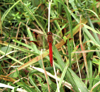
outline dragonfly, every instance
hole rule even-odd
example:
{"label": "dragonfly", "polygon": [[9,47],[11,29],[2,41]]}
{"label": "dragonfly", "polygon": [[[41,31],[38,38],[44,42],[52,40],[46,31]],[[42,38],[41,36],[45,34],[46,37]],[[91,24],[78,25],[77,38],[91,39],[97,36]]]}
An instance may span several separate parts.
{"label": "dragonfly", "polygon": [[[48,32],[47,35],[47,39],[49,46],[49,52],[50,62],[51,68],[53,65],[53,58],[52,47],[52,43],[53,41],[52,36],[52,32]],[[38,46],[39,46],[37,41],[29,41],[34,43]],[[35,38],[37,39],[36,35]]]}
{"label": "dragonfly", "polygon": [[52,36],[52,32],[48,32],[47,35],[47,39],[49,46],[49,52],[50,62],[51,68],[53,64],[53,58],[52,47],[52,43],[53,41]]}

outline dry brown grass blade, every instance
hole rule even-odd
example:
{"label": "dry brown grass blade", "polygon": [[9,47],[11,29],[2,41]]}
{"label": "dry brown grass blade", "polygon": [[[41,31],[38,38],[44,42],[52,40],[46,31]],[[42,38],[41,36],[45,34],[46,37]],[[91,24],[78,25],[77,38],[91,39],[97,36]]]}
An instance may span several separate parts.
{"label": "dry brown grass blade", "polygon": [[[41,59],[41,55],[40,55],[36,57],[31,60],[18,68],[18,70],[22,70],[23,69],[36,62],[40,60]],[[55,45],[57,49],[62,47],[65,43],[66,42],[62,39],[59,43]],[[80,31],[80,26],[79,25],[81,24],[78,24],[76,29],[74,30],[73,31],[73,37],[77,32],[78,34],[79,29]],[[43,58],[47,56],[48,56],[49,52],[47,49],[42,55]],[[65,37],[68,39],[71,37],[71,34],[70,34]],[[13,73],[17,71],[15,69],[14,71],[8,74],[7,76],[8,76]],[[86,24],[87,22],[87,20],[83,20],[82,23]],[[83,26],[82,25],[82,27],[83,27]]]}
{"label": "dry brown grass blade", "polygon": [[[80,25],[80,27],[79,34],[79,38],[80,42],[81,50],[84,51],[84,47],[82,42],[82,38],[81,33],[82,26]],[[86,53],[85,52],[81,53],[83,54],[84,63],[86,68],[87,76],[89,77],[88,69],[86,57]],[[81,20],[81,15],[80,17],[80,24],[81,24],[82,23]]]}
{"label": "dry brown grass blade", "polygon": [[13,82],[15,82],[15,79],[12,78],[7,76],[1,75],[0,76],[0,80],[8,81]]}

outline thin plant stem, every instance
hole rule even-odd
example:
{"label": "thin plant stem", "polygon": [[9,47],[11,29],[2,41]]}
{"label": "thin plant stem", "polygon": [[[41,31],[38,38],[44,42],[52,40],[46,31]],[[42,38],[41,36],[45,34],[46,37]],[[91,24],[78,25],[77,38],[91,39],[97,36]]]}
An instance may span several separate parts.
{"label": "thin plant stem", "polygon": [[48,32],[50,32],[50,15],[51,3],[53,1],[49,1],[48,13]]}
{"label": "thin plant stem", "polygon": [[100,84],[100,81],[98,82],[91,88],[90,92],[93,92],[93,89]]}
{"label": "thin plant stem", "polygon": [[50,92],[49,82],[48,81],[48,77],[44,66],[42,54],[42,49],[41,51],[41,58],[44,71],[44,72],[46,79],[48,87],[48,92]]}
{"label": "thin plant stem", "polygon": [[[57,73],[56,72],[55,66],[53,62],[53,69],[54,69],[55,77],[56,77],[57,90],[58,90],[58,92],[60,92],[59,85],[58,86]],[[53,61],[54,62],[54,61]]]}

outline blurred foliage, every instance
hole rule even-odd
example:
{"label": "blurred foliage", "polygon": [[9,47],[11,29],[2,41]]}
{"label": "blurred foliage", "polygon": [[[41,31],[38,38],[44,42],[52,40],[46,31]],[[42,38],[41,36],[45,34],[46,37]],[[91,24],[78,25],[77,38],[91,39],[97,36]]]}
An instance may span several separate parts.
{"label": "blurred foliage", "polygon": [[[50,75],[48,75],[48,79],[50,87],[51,92],[57,92],[57,86],[58,86],[59,86],[61,92],[66,92],[66,90],[69,92],[99,92],[100,90],[99,86],[100,86],[99,80],[100,81],[100,45],[100,31],[99,33],[100,27],[100,2],[97,0],[53,0],[52,4],[51,5],[50,24],[50,29],[53,34],[53,56],[54,62],[57,72],[57,77],[59,78],[59,82],[58,85],[57,85],[56,81],[54,77],[49,77],[49,76],[54,75],[55,75],[52,67],[50,67],[49,59],[48,55],[48,51],[42,51],[44,60],[43,58],[44,66],[46,67],[46,71],[48,71]],[[48,16],[48,0],[0,0],[0,56],[0,83],[1,83],[9,84],[15,87],[15,91],[19,86],[29,92],[48,92],[47,86],[48,88],[47,81],[45,75],[40,72],[43,68],[41,57],[41,53],[40,49],[44,49],[48,50],[47,38]],[[27,66],[33,65],[32,64],[37,67],[40,71],[33,69]],[[14,73],[9,76],[10,77],[4,76],[16,70],[17,72]],[[20,71],[18,71],[18,67],[21,67]],[[94,88],[95,83],[99,83],[99,84],[95,86]],[[29,42],[33,40],[33,43]],[[6,88],[4,92],[7,92]],[[11,91],[9,88],[9,92],[10,92]],[[65,83],[68,82],[69,84]]]}

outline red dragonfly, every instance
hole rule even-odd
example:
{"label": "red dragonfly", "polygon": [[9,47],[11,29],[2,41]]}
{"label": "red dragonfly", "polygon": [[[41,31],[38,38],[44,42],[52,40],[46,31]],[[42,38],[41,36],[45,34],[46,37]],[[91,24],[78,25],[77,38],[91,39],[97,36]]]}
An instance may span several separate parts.
{"label": "red dragonfly", "polygon": [[49,32],[46,34],[48,35],[47,39],[49,44],[49,54],[51,67],[52,67],[53,63],[53,59],[52,50],[52,45],[53,39],[52,38],[52,34],[53,33]]}
{"label": "red dragonfly", "polygon": [[[52,45],[53,39],[52,38],[52,34],[53,33],[49,32],[46,34],[48,35],[47,40],[49,44],[49,52],[50,62],[51,68],[53,64],[53,60],[52,49]],[[37,42],[35,41],[31,41],[29,42],[33,42],[38,46]],[[36,37],[37,39],[37,34]]]}

